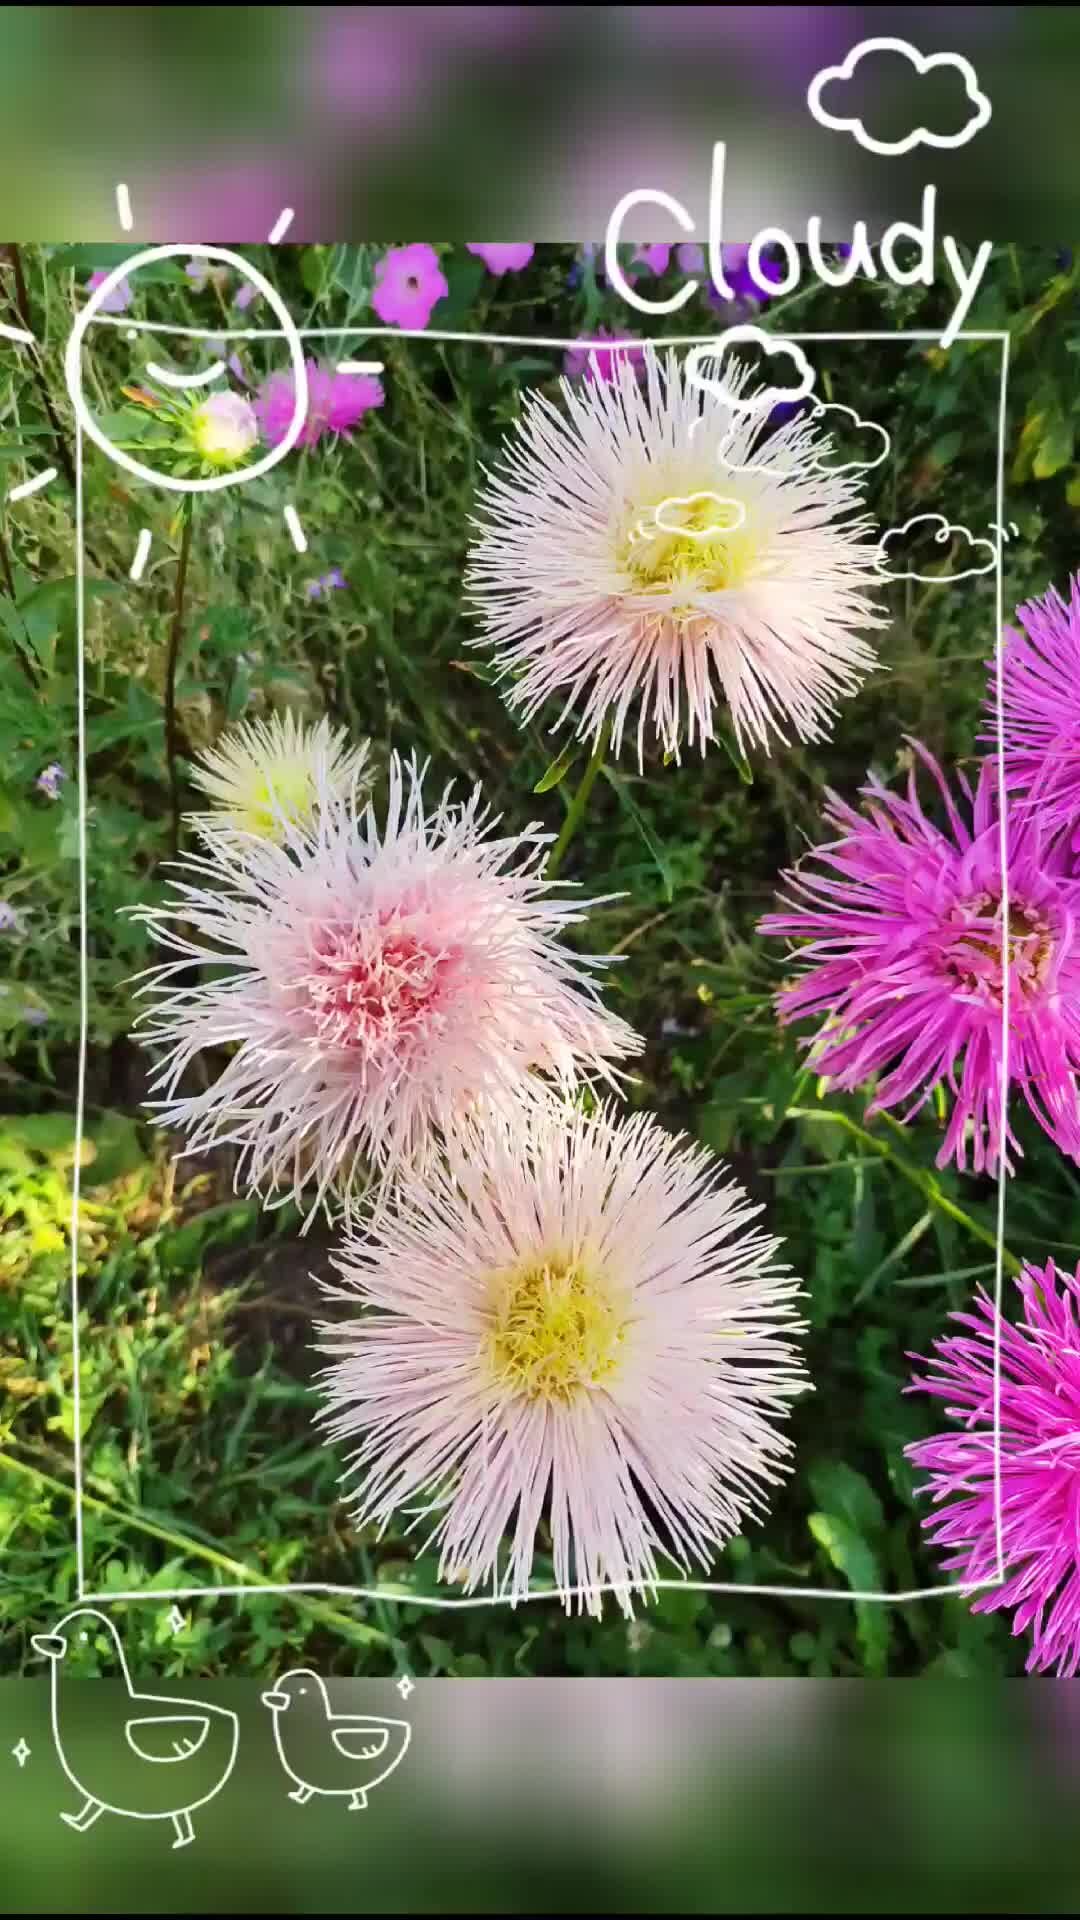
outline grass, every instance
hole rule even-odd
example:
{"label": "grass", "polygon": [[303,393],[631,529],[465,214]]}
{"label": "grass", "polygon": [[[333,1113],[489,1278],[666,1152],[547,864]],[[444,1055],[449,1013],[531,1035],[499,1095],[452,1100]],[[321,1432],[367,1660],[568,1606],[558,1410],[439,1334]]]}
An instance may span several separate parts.
{"label": "grass", "polygon": [[[300,1654],[329,1673],[839,1675],[1016,1673],[1023,1655],[1006,1627],[947,1595],[892,1609],[740,1592],[758,1585],[929,1588],[944,1577],[923,1546],[905,1444],[929,1430],[930,1412],[904,1392],[910,1365],[992,1269],[996,1193],[986,1181],[935,1170],[940,1115],[901,1130],[818,1085],[771,1011],[784,963],[754,932],[781,870],[818,831],[824,786],[852,795],[870,766],[895,776],[911,733],[949,762],[975,755],[993,639],[993,583],[894,586],[883,672],[845,705],[829,748],[647,765],[559,755],[565,740],[511,722],[461,606],[460,582],[475,484],[530,385],[556,391],[557,353],[387,340],[386,405],[353,440],[299,453],[245,493],[200,503],[192,524],[182,619],[175,620],[183,530],[170,503],[95,459],[87,465],[90,1050],[79,1268],[86,1586],[103,1593],[207,1587],[174,1633],[166,1600],[118,1604],[134,1670],[253,1675]],[[562,878],[619,898],[590,916],[588,946],[622,955],[608,998],[648,1042],[631,1100],[716,1149],[760,1201],[807,1288],[807,1356],[816,1391],[795,1412],[796,1469],[763,1524],[727,1546],[712,1571],[733,1593],[663,1592],[634,1619],[567,1616],[556,1601],[444,1611],[434,1563],[402,1529],[378,1540],[350,1526],[334,1458],[314,1434],[310,1326],[331,1241],[233,1193],[229,1154],[177,1165],[145,1114],[146,1063],[131,1037],[131,976],[148,956],[123,908],[160,897],[173,829],[172,775],[189,807],[188,760],[231,719],[284,706],[330,713],[384,756],[392,745],[429,760],[431,784],[479,779],[511,827],[539,818],[556,834]],[[62,478],[17,513],[0,507],[0,730],[15,743],[0,780],[0,889],[25,918],[19,939],[4,936],[0,1029],[0,1661],[13,1672],[74,1589],[72,1352],[68,1230],[79,995],[73,781],[54,805],[33,787],[44,764],[74,765],[72,500]],[[872,477],[872,507],[890,525],[947,500],[950,519],[978,528],[993,514],[996,372],[993,351],[959,344],[948,357],[879,342],[858,352],[821,348],[822,376],[894,437],[889,462]],[[1075,537],[1072,468],[1039,473],[1034,418],[1071,410],[1072,297],[1045,304],[1054,264],[1035,253],[994,263],[972,325],[1015,329],[1008,603],[1065,576]],[[39,331],[49,310],[41,379],[0,382],[0,454],[12,479],[31,473],[72,430],[59,364],[76,287],[109,249],[23,250],[27,297]],[[622,317],[591,285],[568,289],[569,249],[541,248],[527,272],[495,283],[453,247],[442,327],[567,336]],[[1006,1272],[1027,1256],[1080,1255],[1076,1172],[1022,1123],[1026,1160],[1008,1195]],[[362,324],[373,262],[369,249],[286,248],[252,255],[314,324]],[[934,326],[941,295],[879,288],[798,295],[805,328]],[[111,330],[89,373],[95,404],[108,408],[147,347]],[[208,310],[179,273],[144,294],[148,316]],[[370,1586],[379,1596],[247,1597],[239,1588],[296,1582]],[[299,562],[280,521],[285,500],[296,500],[311,548]],[[127,575],[141,525],[152,529],[151,562],[138,589]],[[309,599],[306,584],[336,566],[349,588]]]}

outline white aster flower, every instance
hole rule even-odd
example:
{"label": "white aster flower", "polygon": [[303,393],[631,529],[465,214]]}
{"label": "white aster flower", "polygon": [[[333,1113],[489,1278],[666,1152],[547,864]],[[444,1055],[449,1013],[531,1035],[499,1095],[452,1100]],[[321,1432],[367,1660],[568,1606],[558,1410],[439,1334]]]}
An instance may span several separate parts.
{"label": "white aster flower", "polygon": [[325,717],[312,727],[290,711],[230,727],[193,766],[193,778],[214,803],[215,815],[201,817],[204,824],[232,827],[240,833],[282,840],[289,826],[311,825],[319,796],[327,792],[342,799],[351,798],[366,775],[368,742],[352,748],[344,729],[334,729]]}
{"label": "white aster flower", "polygon": [[[530,398],[480,496],[465,586],[485,633],[509,686],[508,704],[526,723],[553,696],[565,703],[556,725],[572,720],[578,737],[596,740],[609,724],[616,754],[636,702],[639,763],[650,727],[665,754],[715,740],[716,702],[726,700],[739,746],[794,734],[811,743],[826,738],[838,705],[878,663],[864,631],[887,624],[870,596],[880,585],[873,520],[862,511],[861,475],[825,466],[834,443],[809,420],[793,420],[763,438],[763,414],[740,411],[688,379],[678,358],[647,349],[643,378],[623,359],[609,381],[562,383],[562,408],[541,395]],[[748,375],[745,366],[730,373],[735,397],[746,394]]]}
{"label": "white aster flower", "polygon": [[600,1612],[599,1587],[612,1586],[624,1607],[659,1578],[657,1554],[710,1568],[719,1545],[764,1510],[768,1490],[787,1470],[791,1445],[779,1429],[791,1398],[807,1385],[796,1344],[798,1282],[773,1261],[779,1243],[748,1227],[759,1212],[706,1151],[668,1135],[650,1117],[546,1109],[493,1128],[467,1123],[448,1139],[445,1158],[422,1178],[408,1172],[373,1233],[348,1245],[338,1265],[345,1285],[329,1291],[367,1311],[323,1330],[325,1423],[348,1457],[357,1524],[385,1525],[419,1501],[441,1551],[440,1578],[516,1601],[528,1591],[538,1526],[546,1520],[559,1590]]}
{"label": "white aster flower", "polygon": [[[191,1152],[229,1141],[241,1150],[237,1177],[257,1191],[289,1189],[301,1206],[310,1180],[316,1207],[331,1190],[348,1207],[372,1169],[388,1173],[423,1151],[473,1109],[510,1110],[597,1079],[618,1081],[613,1063],[639,1051],[642,1042],[629,1026],[603,1008],[593,974],[606,960],[582,958],[558,944],[563,929],[582,922],[596,901],[555,900],[542,876],[549,836],[532,830],[496,839],[479,787],[460,805],[446,791],[430,813],[424,811],[421,772],[392,756],[385,821],[324,790],[310,826],[288,826],[282,843],[204,822],[201,853],[182,858],[174,902],[137,913],[177,959],[151,970],[142,991],[155,1001],[137,1023],[150,1047],[163,1049],[150,1084],[160,1122],[185,1133]],[[186,1068],[200,1052],[233,1049],[214,1083],[199,1092],[180,1091]],[[194,965],[214,970],[198,984],[188,984]]]}

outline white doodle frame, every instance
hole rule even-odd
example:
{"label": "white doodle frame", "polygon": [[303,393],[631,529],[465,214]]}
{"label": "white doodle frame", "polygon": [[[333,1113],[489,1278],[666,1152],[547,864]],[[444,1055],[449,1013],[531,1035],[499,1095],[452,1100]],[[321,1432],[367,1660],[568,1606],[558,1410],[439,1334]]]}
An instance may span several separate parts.
{"label": "white doodle frame", "polygon": [[[88,1027],[87,918],[87,794],[85,741],[85,571],[83,499],[84,436],[76,427],[77,791],[78,801],[80,1016],[71,1225],[71,1301],[73,1356],[73,1426],[76,1604],[153,1603],[261,1596],[318,1595],[416,1605],[443,1612],[618,1593],[616,1585],[531,1589],[515,1603],[486,1593],[466,1596],[422,1595],[388,1583],[373,1587],[332,1582],[255,1583],[97,1592],[86,1585],[80,1386],[78,1235]],[[1001,1586],[1005,1580],[1001,1470],[1001,1321],[1006,1175],[998,1170],[994,1275],[993,1406],[994,1512],[997,1567],[995,1577],[977,1582],[951,1582],[898,1592],[679,1578],[652,1582],[648,1592],[667,1590],[835,1602],[902,1605],[945,1594],[965,1595]],[[297,329],[303,339],[382,338],[580,351],[581,340],[430,329],[422,331],[368,327]],[[972,330],[958,332],[955,342],[997,342],[1000,354],[994,517],[997,527],[1005,526],[1004,483],[1010,333],[1004,330]],[[772,338],[795,345],[891,341],[939,345],[939,332],[880,330],[777,332]],[[1004,719],[1000,696],[1000,665],[1004,618],[1003,541],[998,541],[995,571],[995,652],[997,663],[996,757],[1000,795],[1004,796]],[[161,333],[222,337],[219,331],[133,322],[125,317],[111,324]],[[1003,1010],[1002,1122],[1007,1108],[1008,982],[1006,977]],[[719,338],[715,331],[666,339],[663,346],[679,349],[701,347]],[[1004,913],[1008,911],[1007,818],[1004,804],[1000,810]],[[275,329],[233,328],[225,336],[230,339],[278,337]]]}

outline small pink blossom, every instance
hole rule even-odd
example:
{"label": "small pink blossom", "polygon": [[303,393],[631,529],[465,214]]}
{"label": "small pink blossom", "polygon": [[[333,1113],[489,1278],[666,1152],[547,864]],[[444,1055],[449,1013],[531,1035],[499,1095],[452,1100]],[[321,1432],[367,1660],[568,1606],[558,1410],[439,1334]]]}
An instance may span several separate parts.
{"label": "small pink blossom", "polygon": [[[367,412],[382,405],[385,397],[381,382],[372,375],[344,374],[308,359],[307,366],[309,395],[307,416],[297,444],[313,447],[325,432],[348,438]],[[255,404],[255,410],[264,439],[271,445],[277,445],[284,438],[293,415],[295,388],[292,373],[276,372],[265,381]]]}
{"label": "small pink blossom", "polygon": [[654,243],[640,246],[635,253],[634,260],[645,264],[655,276],[659,276],[666,272],[672,251],[671,245],[666,243]]}
{"label": "small pink blossom", "polygon": [[380,319],[388,325],[396,325],[410,331],[423,330],[428,324],[433,309],[449,292],[448,283],[441,269],[434,249],[430,244],[417,242],[404,247],[392,249],[380,260],[376,269],[372,304]]}
{"label": "small pink blossom", "polygon": [[[113,314],[126,312],[131,304],[133,296],[129,281],[125,278],[120,280],[117,284],[101,303],[100,311]],[[100,269],[91,274],[86,284],[87,292],[95,292],[105,281],[113,269]]]}
{"label": "small pink blossom", "polygon": [[534,243],[467,243],[467,250],[482,259],[492,275],[501,276],[507,272],[521,270],[529,263],[535,251]]}
{"label": "small pink blossom", "polygon": [[614,381],[618,376],[618,368],[625,363],[638,373],[645,362],[643,345],[629,345],[634,336],[616,334],[601,326],[594,336],[582,338],[578,345],[567,350],[564,359],[564,371],[569,378],[583,377],[587,380]]}

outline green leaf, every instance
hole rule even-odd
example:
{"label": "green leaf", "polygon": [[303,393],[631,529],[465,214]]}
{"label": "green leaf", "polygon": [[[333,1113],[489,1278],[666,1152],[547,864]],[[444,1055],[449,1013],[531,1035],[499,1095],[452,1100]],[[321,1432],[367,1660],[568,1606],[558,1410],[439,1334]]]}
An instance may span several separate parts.
{"label": "green leaf", "polygon": [[486,271],[483,261],[475,256],[465,255],[441,262],[448,286],[448,293],[433,309],[433,324],[440,329],[454,331],[463,330],[463,324],[478,293]]}
{"label": "green leaf", "polygon": [[22,1144],[34,1152],[47,1156],[70,1153],[74,1144],[74,1119],[71,1113],[41,1113],[8,1118],[0,1122],[0,1126],[10,1126],[21,1140]]}
{"label": "green leaf", "polygon": [[877,1535],[884,1529],[885,1517],[880,1499],[868,1480],[857,1470],[841,1460],[824,1460],[815,1463],[808,1476],[815,1501],[826,1513],[844,1520],[852,1529],[862,1535]]}
{"label": "green leaf", "polygon": [[317,298],[321,292],[327,274],[326,247],[315,245],[303,248],[300,253],[300,276],[305,289],[313,298]]}
{"label": "green leaf", "polygon": [[1033,459],[1044,435],[1046,420],[1045,409],[1029,414],[1022,429],[1010,474],[1011,481],[1015,484],[1021,484],[1031,476]]}
{"label": "green leaf", "polygon": [[580,752],[580,743],[575,741],[567,745],[556,759],[549,766],[532,791],[536,794],[543,794],[556,788],[564,778]]}
{"label": "green leaf", "polygon": [[954,430],[943,435],[932,445],[930,457],[936,466],[945,467],[951,464],[964,445],[965,436],[960,430]]}
{"label": "green leaf", "polygon": [[373,270],[369,248],[364,245],[348,246],[344,245],[335,250],[332,273],[333,282],[347,294],[349,310],[355,310],[367,304],[373,282]]}
{"label": "green leaf", "polygon": [[[882,1578],[878,1560],[873,1550],[850,1523],[840,1517],[822,1513],[814,1513],[809,1516],[810,1531],[835,1568],[842,1573],[853,1591],[872,1592],[882,1589]],[[887,1611],[881,1602],[856,1602],[856,1629],[868,1674],[880,1676],[886,1673],[890,1631]]]}
{"label": "green leaf", "polygon": [[86,1186],[106,1185],[132,1172],[142,1165],[145,1158],[140,1141],[137,1123],[128,1115],[110,1109],[97,1121],[89,1134],[95,1150],[93,1160],[82,1177]]}
{"label": "green leaf", "polygon": [[745,757],[734,741],[729,738],[725,727],[720,727],[718,737],[732,763],[738,772],[740,778],[745,785],[752,785],[754,778],[752,769]]}
{"label": "green leaf", "polygon": [[1032,459],[1032,474],[1037,479],[1050,478],[1071,462],[1074,448],[1075,430],[1073,423],[1063,415],[1058,415],[1052,419]]}

